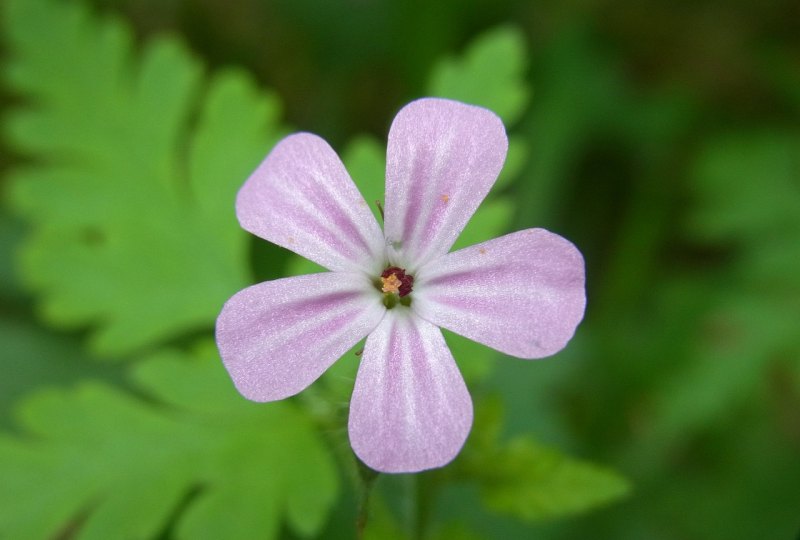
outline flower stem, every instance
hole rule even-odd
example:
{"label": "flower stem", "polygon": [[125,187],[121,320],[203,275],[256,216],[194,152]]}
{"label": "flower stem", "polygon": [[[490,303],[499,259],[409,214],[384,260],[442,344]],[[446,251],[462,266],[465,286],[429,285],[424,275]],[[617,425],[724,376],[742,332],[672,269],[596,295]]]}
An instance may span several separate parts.
{"label": "flower stem", "polygon": [[405,530],[408,538],[415,540],[420,539],[420,528],[418,498],[418,479],[416,474],[409,474],[404,479],[404,500],[405,502],[403,514],[405,519]]}
{"label": "flower stem", "polygon": [[369,513],[369,501],[372,490],[377,479],[380,473],[372,469],[356,458],[360,482],[360,490],[358,507],[356,519],[356,536],[358,540],[363,540],[366,526],[368,521]]}

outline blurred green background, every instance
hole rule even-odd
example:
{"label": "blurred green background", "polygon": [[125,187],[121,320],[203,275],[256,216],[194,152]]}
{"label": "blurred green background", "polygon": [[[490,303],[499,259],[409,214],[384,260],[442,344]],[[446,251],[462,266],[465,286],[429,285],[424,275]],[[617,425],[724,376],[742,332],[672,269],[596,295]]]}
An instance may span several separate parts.
{"label": "blurred green background", "polygon": [[353,538],[361,488],[344,427],[358,357],[350,353],[306,392],[282,403],[251,405],[235,394],[212,344],[214,318],[226,298],[249,283],[312,270],[302,259],[241,232],[233,212],[233,194],[277,139],[295,129],[319,133],[337,149],[368,200],[381,199],[385,135],[396,110],[417,96],[440,95],[490,107],[506,122],[512,146],[502,178],[457,245],[466,245],[524,227],[546,227],[572,240],[587,258],[587,315],[567,349],[544,362],[519,361],[447,334],[475,401],[477,418],[465,450],[440,471],[379,478],[369,501],[368,538],[751,540],[797,538],[800,528],[800,4],[794,1],[621,2],[312,0],[2,0],[0,182],[0,538]]}

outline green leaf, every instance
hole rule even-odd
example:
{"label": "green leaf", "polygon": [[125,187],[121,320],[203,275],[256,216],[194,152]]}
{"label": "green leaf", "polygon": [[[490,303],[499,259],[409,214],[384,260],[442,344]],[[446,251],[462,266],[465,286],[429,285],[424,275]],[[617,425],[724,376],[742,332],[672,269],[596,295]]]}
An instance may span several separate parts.
{"label": "green leaf", "polygon": [[712,140],[701,152],[695,166],[694,185],[697,203],[691,216],[691,231],[701,238],[759,244],[787,234],[800,235],[800,187],[796,181],[800,176],[800,139],[797,135],[778,132],[721,135]]}
{"label": "green leaf", "polygon": [[10,59],[3,74],[11,89],[25,97],[25,104],[10,111],[4,127],[6,139],[15,149],[34,157],[34,164],[11,171],[10,203],[32,226],[22,250],[22,273],[28,287],[36,293],[46,321],[63,327],[92,327],[92,346],[102,354],[121,355],[195,329],[210,328],[224,300],[249,282],[246,236],[237,225],[233,205],[236,191],[279,135],[277,99],[258,91],[249,77],[234,71],[221,72],[205,83],[199,64],[178,40],[167,37],[148,42],[139,56],[134,51],[130,29],[114,19],[97,20],[82,4],[41,0],[9,0],[3,17]]}
{"label": "green leaf", "polygon": [[521,136],[511,134],[509,137],[509,144],[508,151],[505,162],[496,182],[492,189],[494,194],[509,185],[513,179],[520,175],[527,163],[530,152],[529,146],[527,140]]}
{"label": "green leaf", "polygon": [[398,521],[392,514],[385,501],[381,498],[374,495],[371,498],[368,519],[363,534],[365,540],[408,540],[408,535],[403,532],[401,524]]}
{"label": "green leaf", "polygon": [[54,334],[16,315],[0,317],[0,371],[3,375],[0,379],[0,428],[10,427],[13,404],[24,395],[44,385],[67,385],[88,376],[110,380],[118,380],[122,378],[119,364],[102,364],[95,362],[87,362],[87,355],[75,337]]}
{"label": "green leaf", "polygon": [[14,300],[22,299],[23,293],[19,282],[19,278],[13,264],[13,254],[23,236],[22,226],[19,222],[6,214],[0,213],[0,298]]}
{"label": "green leaf", "polygon": [[567,456],[555,449],[544,446],[527,436],[521,436],[506,442],[499,441],[502,408],[498,400],[491,400],[477,410],[473,435],[459,463],[463,475],[478,482],[484,504],[493,511],[528,521],[552,520],[581,513],[618,500],[629,493],[630,487],[627,481],[611,469]]}
{"label": "green leaf", "polygon": [[66,528],[74,529],[75,538],[152,538],[172,526],[175,538],[210,539],[277,538],[284,520],[297,535],[311,536],[321,528],[335,498],[338,483],[333,462],[307,417],[289,402],[256,404],[239,397],[226,376],[211,344],[190,356],[175,352],[162,352],[135,365],[133,382],[146,401],[104,384],[87,381],[72,389],[41,391],[22,402],[18,413],[23,437],[0,436],[0,507],[0,537],[14,539],[50,538]]}
{"label": "green leaf", "polygon": [[732,251],[729,261],[708,278],[712,304],[698,321],[689,362],[666,379],[652,401],[654,419],[649,422],[657,443],[691,435],[709,425],[719,425],[726,420],[736,421],[739,409],[769,384],[772,366],[777,365],[800,358],[800,340],[797,336],[796,322],[800,317],[800,279],[797,272],[800,241],[800,207],[797,180],[800,176],[800,138],[797,134],[764,131],[716,136],[700,152],[694,170],[695,203],[689,215],[690,233],[698,241],[726,245]]}
{"label": "green leaf", "polygon": [[348,171],[379,223],[383,224],[383,219],[375,202],[380,201],[383,205],[385,197],[386,145],[380,142],[373,137],[362,135],[351,140],[342,154],[342,159]]}
{"label": "green leaf", "polygon": [[477,244],[497,237],[506,232],[510,225],[515,205],[507,198],[494,198],[486,201],[480,206],[456,241],[451,251]]}
{"label": "green leaf", "polygon": [[461,57],[443,60],[435,67],[428,85],[428,91],[430,95],[454,99],[488,108],[500,116],[507,126],[513,124],[523,113],[529,97],[529,90],[524,80],[525,71],[527,67],[527,54],[524,37],[520,31],[512,27],[500,27],[487,32],[472,42]]}
{"label": "green leaf", "polygon": [[486,538],[470,529],[467,525],[462,522],[450,522],[436,529],[434,533],[430,536],[430,540],[448,540],[452,539],[467,540],[483,540]]}
{"label": "green leaf", "polygon": [[489,472],[483,486],[483,498],[487,506],[497,512],[514,516],[524,520],[534,521],[554,519],[581,513],[624,497],[629,491],[628,483],[616,473],[610,469],[566,456],[557,450],[543,446],[528,438],[520,438],[510,441],[496,457],[497,466]]}

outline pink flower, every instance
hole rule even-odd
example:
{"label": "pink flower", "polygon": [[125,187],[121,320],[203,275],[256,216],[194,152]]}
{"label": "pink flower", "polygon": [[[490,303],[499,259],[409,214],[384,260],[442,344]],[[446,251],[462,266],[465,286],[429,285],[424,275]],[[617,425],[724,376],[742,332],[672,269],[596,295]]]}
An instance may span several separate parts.
{"label": "pink flower", "polygon": [[513,356],[529,359],[551,356],[566,345],[585,313],[584,264],[580,252],[568,241],[543,229],[527,229],[451,253],[447,252],[495,181],[507,154],[507,139],[501,120],[489,110],[448,100],[429,98],[411,102],[396,115],[388,136],[384,228],[383,232],[336,154],[323,139],[304,132],[285,137],[271,152],[238,192],[236,212],[243,229],[325,266],[330,272],[280,279],[255,285],[238,292],[224,306],[217,321],[216,340],[224,363],[241,395],[259,402],[283,399],[304,390],[349,349],[367,337],[349,407],[349,437],[356,455],[371,468],[385,472],[413,472],[447,465],[461,449],[471,428],[473,413],[470,394],[438,327],[445,328]]}

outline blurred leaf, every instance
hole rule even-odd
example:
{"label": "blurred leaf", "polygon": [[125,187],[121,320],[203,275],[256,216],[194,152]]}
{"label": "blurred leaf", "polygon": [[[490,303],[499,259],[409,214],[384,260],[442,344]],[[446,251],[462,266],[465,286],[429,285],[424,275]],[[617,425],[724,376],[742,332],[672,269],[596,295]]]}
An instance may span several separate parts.
{"label": "blurred leaf", "polygon": [[519,119],[528,101],[529,91],[524,78],[527,65],[527,54],[524,37],[518,29],[511,27],[501,27],[485,33],[473,41],[461,57],[448,59],[440,62],[434,69],[429,82],[428,89],[430,95],[454,99],[488,108],[500,116],[508,127]]}
{"label": "blurred leaf", "polygon": [[769,243],[788,234],[798,237],[800,231],[800,137],[778,132],[757,132],[739,135],[724,135],[712,140],[701,152],[695,168],[695,184],[697,205],[692,215],[690,231],[698,234],[701,238],[756,244]]}
{"label": "blurred leaf", "polygon": [[434,533],[428,538],[431,540],[449,540],[453,539],[466,540],[483,540],[485,537],[471,530],[463,522],[450,522],[443,526],[436,529]]}
{"label": "blurred leaf", "polygon": [[257,404],[243,400],[232,387],[211,345],[191,357],[175,352],[162,352],[138,364],[132,376],[137,388],[149,401],[140,400],[109,385],[87,381],[72,389],[42,391],[23,401],[19,408],[20,428],[25,431],[25,437],[0,436],[0,504],[5,511],[0,516],[0,537],[14,539],[51,538],[64,528],[77,529],[75,538],[147,538],[159,536],[179,511],[174,529],[176,538],[277,538],[282,519],[300,536],[311,536],[322,526],[337,491],[337,478],[332,460],[306,417],[290,403]]}
{"label": "blurred leaf", "polygon": [[372,495],[370,503],[370,508],[367,523],[364,532],[364,540],[404,540],[408,539],[408,535],[404,534],[400,524],[397,519],[393,516],[383,499]]}
{"label": "blurred leaf", "polygon": [[0,298],[14,300],[22,298],[23,294],[19,283],[19,279],[12,263],[13,259],[12,254],[19,244],[23,236],[22,228],[20,223],[4,213],[0,213]]}
{"label": "blurred leaf", "polygon": [[385,193],[386,148],[384,144],[369,136],[357,136],[349,142],[342,154],[342,159],[347,169],[365,200],[372,210],[373,214],[381,225],[383,220],[376,204],[377,200],[383,204],[385,200]]}
{"label": "blurred leaf", "polygon": [[16,315],[0,317],[0,374],[0,427],[9,429],[11,422],[11,413],[14,403],[24,395],[44,385],[68,385],[86,376],[114,380],[121,379],[120,365],[100,364],[86,361],[87,355],[75,337],[55,334],[33,324]]}
{"label": "blurred leaf", "polygon": [[[688,363],[666,378],[653,398],[654,418],[649,421],[648,429],[655,431],[661,440],[685,439],[700,429],[734,418],[740,406],[752,398],[765,383],[766,367],[775,360],[782,360],[787,351],[782,344],[793,343],[796,351],[800,352],[800,342],[795,335],[796,319],[781,307],[762,297],[743,296],[723,299],[705,316],[703,332],[698,336]],[[789,358],[795,359],[796,355],[790,354]]]}
{"label": "blurred leaf", "polygon": [[511,441],[495,456],[494,467],[490,466],[484,481],[483,496],[488,507],[498,512],[515,516],[521,519],[535,521],[559,518],[584,512],[626,496],[629,491],[628,483],[612,470],[566,456],[557,450],[545,447],[528,438],[519,438]]}
{"label": "blurred leaf", "polygon": [[531,142],[529,159],[525,172],[529,181],[520,184],[518,199],[522,211],[517,215],[521,226],[528,226],[532,223],[547,227],[555,223],[560,209],[561,199],[575,189],[569,180],[588,138],[602,128],[615,127],[621,117],[631,114],[631,97],[625,89],[620,72],[611,56],[597,42],[582,23],[562,29],[549,45],[538,53],[536,62],[532,67],[532,77],[537,81],[536,96],[524,126],[526,138]]}
{"label": "blurred leaf", "polygon": [[22,261],[24,280],[37,293],[47,321],[63,326],[93,326],[92,345],[103,354],[119,355],[193,329],[210,328],[224,299],[248,282],[246,237],[237,224],[233,207],[235,192],[278,136],[278,103],[274,96],[261,94],[247,76],[235,71],[219,73],[204,88],[200,66],[176,39],[164,38],[147,43],[140,56],[134,54],[130,30],[116,19],[97,20],[82,4],[40,0],[9,0],[3,19],[10,53],[4,76],[11,89],[28,98],[25,106],[11,110],[4,126],[7,139],[16,149],[35,158],[36,164],[11,171],[11,203],[34,227],[25,242]]}
{"label": "blurred leaf", "polygon": [[800,339],[796,330],[796,321],[800,319],[800,276],[797,272],[800,236],[800,137],[775,132],[755,133],[743,135],[724,135],[712,140],[700,154],[695,169],[696,204],[690,216],[691,233],[702,241],[732,246],[733,257],[725,267],[728,277],[723,281],[715,275],[715,302],[702,317],[691,361],[666,381],[654,402],[657,421],[652,427],[663,438],[671,438],[682,432],[717,423],[733,414],[764,385],[768,366],[776,362],[800,358]]}
{"label": "blurred leaf", "polygon": [[453,251],[498,237],[507,231],[513,214],[514,206],[509,199],[501,198],[490,198],[481,205],[467,224],[465,228],[451,249]]}
{"label": "blurred leaf", "polygon": [[527,436],[517,437],[506,443],[499,441],[502,408],[498,400],[490,400],[478,408],[472,435],[459,465],[467,477],[478,482],[485,505],[496,512],[529,521],[540,521],[556,519],[581,513],[618,500],[629,494],[630,486],[625,479],[610,469],[566,456],[556,449],[545,447]]}
{"label": "blurred leaf", "polygon": [[495,194],[500,190],[506,187],[512,180],[520,175],[528,161],[530,150],[527,140],[522,136],[512,134],[508,136],[509,142],[508,151],[505,162],[496,182],[492,189]]}

